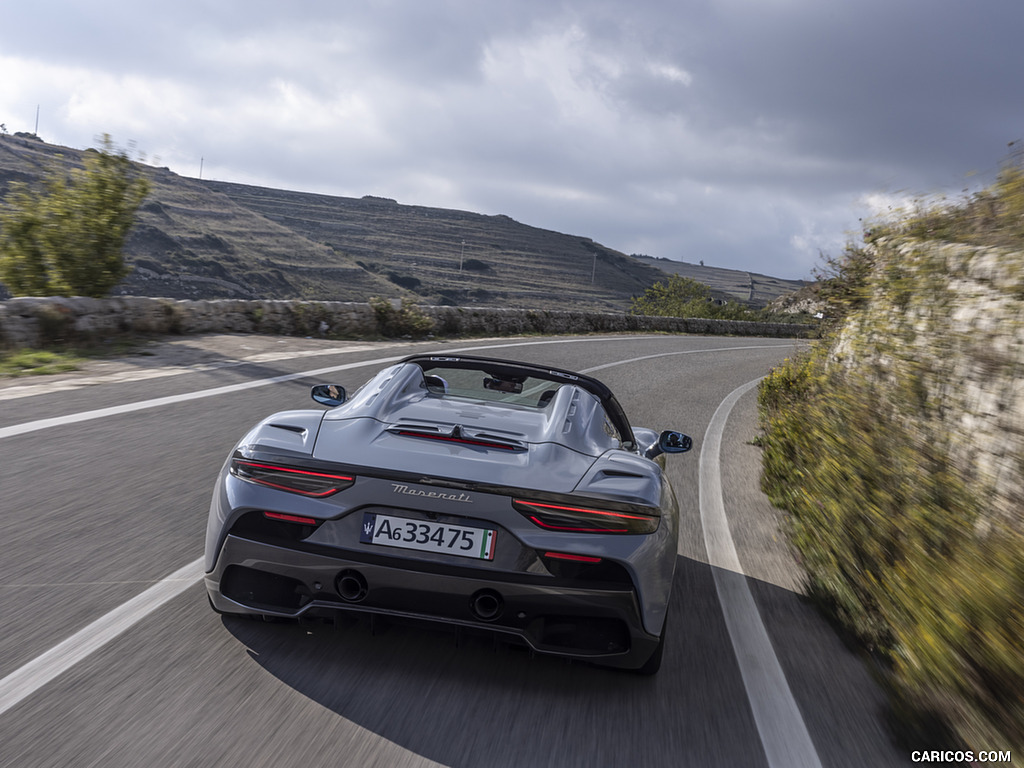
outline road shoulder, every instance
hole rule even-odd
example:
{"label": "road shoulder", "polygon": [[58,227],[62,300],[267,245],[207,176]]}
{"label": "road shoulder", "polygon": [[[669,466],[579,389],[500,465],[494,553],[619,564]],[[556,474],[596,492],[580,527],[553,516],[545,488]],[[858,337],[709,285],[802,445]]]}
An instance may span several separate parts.
{"label": "road shoulder", "polygon": [[802,572],[785,538],[783,512],[773,507],[759,488],[761,449],[752,444],[757,432],[756,388],[739,398],[723,434],[721,466],[724,501],[732,535],[752,594],[823,765],[828,766],[900,766],[909,764],[909,752],[896,745],[886,723],[886,700],[864,661],[843,643],[817,609],[804,596]]}

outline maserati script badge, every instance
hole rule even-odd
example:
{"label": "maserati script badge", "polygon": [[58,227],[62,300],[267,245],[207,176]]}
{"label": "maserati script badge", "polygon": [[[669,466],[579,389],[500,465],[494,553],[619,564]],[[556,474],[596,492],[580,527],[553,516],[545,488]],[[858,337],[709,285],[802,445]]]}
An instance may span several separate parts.
{"label": "maserati script badge", "polygon": [[459,494],[436,491],[428,491],[412,488],[402,484],[392,483],[393,492],[413,496],[438,499],[455,502],[472,503],[472,498],[468,495],[464,493]]}

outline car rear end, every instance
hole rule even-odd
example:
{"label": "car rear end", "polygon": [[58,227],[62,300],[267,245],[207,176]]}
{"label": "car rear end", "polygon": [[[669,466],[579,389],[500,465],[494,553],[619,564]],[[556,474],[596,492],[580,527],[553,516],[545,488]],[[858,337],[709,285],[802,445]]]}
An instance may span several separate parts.
{"label": "car rear end", "polygon": [[[487,630],[524,643],[539,652],[592,660],[610,667],[641,668],[659,646],[675,560],[676,515],[663,515],[660,506],[490,483],[333,462],[242,446],[231,458],[215,490],[211,518],[224,522],[207,555],[207,585],[214,608],[221,612],[279,617],[330,617],[344,611],[439,622],[456,627]],[[472,445],[457,449],[486,453],[487,448]],[[661,484],[656,471],[648,480]]]}

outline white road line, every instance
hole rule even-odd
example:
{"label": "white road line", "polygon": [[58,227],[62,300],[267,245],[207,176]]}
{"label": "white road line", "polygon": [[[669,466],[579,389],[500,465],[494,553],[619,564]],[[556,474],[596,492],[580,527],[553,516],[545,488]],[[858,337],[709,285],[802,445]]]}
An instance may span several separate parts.
{"label": "white road line", "polygon": [[728,630],[767,759],[771,768],[820,768],[821,763],[750,591],[730,531],[722,494],[720,456],[723,433],[728,417],[739,398],[759,383],[759,378],[739,387],[721,402],[709,423],[701,449],[699,473],[700,514],[709,561]]}
{"label": "white road line", "polygon": [[0,388],[0,401],[64,392],[111,383],[127,383],[242,366],[302,358],[360,352],[399,346],[395,344],[378,345],[364,344],[313,350],[263,353],[235,359],[222,359],[187,365],[173,365],[154,368],[141,368],[113,373],[102,373],[90,376],[81,376],[53,381],[46,381]]}
{"label": "white road line", "polygon": [[[402,359],[406,355],[398,355],[304,371],[295,373],[147,400],[27,422],[0,428],[0,440],[45,429],[113,416],[261,387],[306,378],[311,378],[360,367],[390,363]],[[449,355],[502,348],[601,341],[622,340],[617,337],[586,337],[573,339],[523,342],[510,344],[495,344],[453,349],[440,349],[428,354],[440,354]],[[684,353],[723,351],[719,350],[690,350]],[[743,349],[752,347],[733,347],[732,349]],[[635,337],[639,339],[652,337]],[[599,368],[612,367],[608,365]]]}
{"label": "white road line", "polygon": [[202,578],[203,559],[199,558],[185,566],[122,605],[91,623],[51,649],[0,681],[0,715],[5,712],[127,630],[168,601],[190,588]]}
{"label": "white road line", "polygon": [[601,365],[579,371],[580,373],[589,374],[598,371],[626,364],[657,358],[669,356],[691,354],[756,349],[778,348],[789,346],[788,344],[771,344],[767,345],[749,345],[717,348],[688,350],[653,354]]}

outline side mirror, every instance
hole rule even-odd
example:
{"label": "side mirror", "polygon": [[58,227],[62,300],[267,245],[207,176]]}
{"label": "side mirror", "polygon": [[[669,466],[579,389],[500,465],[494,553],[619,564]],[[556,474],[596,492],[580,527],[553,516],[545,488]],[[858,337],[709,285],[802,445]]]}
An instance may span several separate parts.
{"label": "side mirror", "polygon": [[677,431],[666,430],[659,435],[657,443],[649,447],[645,454],[646,457],[652,459],[663,453],[682,453],[691,450],[692,446],[692,437]]}
{"label": "side mirror", "polygon": [[329,407],[335,407],[344,403],[346,399],[346,393],[344,388],[338,385],[328,384],[312,386],[311,396],[314,401],[322,405]]}
{"label": "side mirror", "polygon": [[674,431],[666,430],[661,433],[658,444],[663,453],[682,453],[691,450],[692,446],[692,438],[685,434]]}

